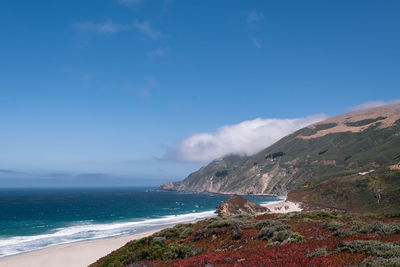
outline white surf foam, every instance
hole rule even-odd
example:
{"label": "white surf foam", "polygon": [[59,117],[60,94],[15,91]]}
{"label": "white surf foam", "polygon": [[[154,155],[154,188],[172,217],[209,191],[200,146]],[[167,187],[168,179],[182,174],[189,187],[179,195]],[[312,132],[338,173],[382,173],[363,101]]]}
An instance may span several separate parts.
{"label": "white surf foam", "polygon": [[144,219],[133,221],[99,224],[95,224],[88,222],[57,229],[50,233],[40,235],[26,236],[20,236],[8,238],[0,238],[0,257],[8,256],[43,248],[55,245],[80,241],[98,239],[138,233],[161,228],[165,226],[206,218],[215,215],[215,211],[206,211],[177,215],[171,215],[158,218]]}

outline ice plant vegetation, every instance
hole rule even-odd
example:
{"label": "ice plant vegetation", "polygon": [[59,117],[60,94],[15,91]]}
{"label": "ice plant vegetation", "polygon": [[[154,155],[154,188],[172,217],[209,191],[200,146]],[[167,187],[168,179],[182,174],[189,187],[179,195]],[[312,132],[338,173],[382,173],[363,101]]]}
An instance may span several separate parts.
{"label": "ice plant vegetation", "polygon": [[97,267],[147,266],[278,266],[400,266],[400,214],[380,215],[352,214],[341,212],[320,211],[298,212],[283,214],[267,214],[255,217],[239,215],[223,218],[217,217],[208,219],[191,224],[181,224],[171,228],[165,229],[148,237],[128,243],[123,247],[100,259],[90,267]]}

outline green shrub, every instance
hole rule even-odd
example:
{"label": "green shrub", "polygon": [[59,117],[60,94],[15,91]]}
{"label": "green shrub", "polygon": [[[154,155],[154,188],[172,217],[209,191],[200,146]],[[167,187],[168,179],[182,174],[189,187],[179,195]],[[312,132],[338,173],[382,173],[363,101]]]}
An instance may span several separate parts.
{"label": "green shrub", "polygon": [[355,221],[351,223],[350,230],[352,231],[356,231],[360,232],[361,230],[366,228],[367,224],[363,222],[357,221]]}
{"label": "green shrub", "polygon": [[282,215],[282,217],[285,217],[290,219],[293,218],[303,218],[307,217],[305,212],[291,212],[285,215]]}
{"label": "green shrub", "polygon": [[364,252],[372,256],[376,256],[385,258],[400,257],[400,246],[392,243],[386,243],[378,241],[372,240],[365,241],[363,240],[354,240],[348,242],[340,243],[338,246],[339,251],[348,251],[352,253],[359,252]]}
{"label": "green shrub", "polygon": [[154,236],[159,237],[164,237],[168,239],[170,238],[177,237],[180,235],[179,230],[176,228],[168,228],[161,230],[161,231],[154,234]]}
{"label": "green shrub", "polygon": [[191,224],[179,224],[171,228],[167,228],[160,231],[154,234],[153,236],[158,237],[164,237],[167,239],[179,237],[182,238],[186,238],[181,236],[181,235],[184,231],[186,233],[191,232],[187,235],[191,234],[192,229],[193,225]]}
{"label": "green shrub", "polygon": [[390,223],[386,224],[381,222],[373,222],[369,224],[363,223],[359,223],[355,224],[350,228],[353,230],[358,231],[362,233],[375,233],[383,235],[389,235],[396,234],[400,233],[400,223]]}
{"label": "green shrub", "polygon": [[372,226],[369,224],[366,223],[362,225],[361,226],[359,230],[359,232],[364,233],[364,234],[372,232]]}
{"label": "green shrub", "polygon": [[221,171],[217,171],[215,174],[216,177],[224,177],[228,175],[228,171],[227,170],[223,170]]}
{"label": "green shrub", "polygon": [[354,236],[355,234],[355,233],[347,229],[339,229],[335,231],[332,234],[333,236],[344,237]]}
{"label": "green shrub", "polygon": [[327,251],[327,247],[325,245],[324,247],[318,248],[317,248],[312,252],[307,253],[307,256],[310,257],[327,257],[331,254]]}
{"label": "green shrub", "polygon": [[271,155],[274,160],[275,158],[284,156],[286,154],[283,152],[276,152]]}
{"label": "green shrub", "polygon": [[266,159],[273,159],[284,156],[286,154],[283,152],[274,152],[276,153],[269,154],[264,158]]}
{"label": "green shrub", "polygon": [[193,245],[184,245],[176,243],[169,243],[157,240],[152,237],[148,237],[129,242],[121,248],[115,251],[91,265],[93,267],[120,267],[128,265],[134,262],[145,260],[160,260],[181,259],[191,257],[199,253]]}
{"label": "green shrub", "polygon": [[344,224],[341,222],[333,220],[332,220],[325,222],[322,226],[322,228],[327,229],[330,231],[336,231],[343,228]]}
{"label": "green shrub", "polygon": [[[290,228],[289,226],[285,225],[278,221],[272,221],[272,223],[268,226],[263,227],[260,231],[257,238],[265,240],[273,239],[274,237],[277,238],[277,234],[276,236],[275,233],[286,230]],[[290,236],[290,231],[289,234]]]}
{"label": "green shrub", "polygon": [[231,222],[238,225],[242,225],[249,222],[250,221],[252,221],[253,217],[249,215],[245,214],[241,214],[233,216],[232,216],[228,218]]}
{"label": "green shrub", "polygon": [[387,224],[384,224],[382,227],[382,233],[388,235],[396,234],[400,234],[400,223],[391,223]]}
{"label": "green shrub", "polygon": [[294,242],[301,242],[304,238],[300,233],[296,232],[292,232],[290,236],[291,241]]}
{"label": "green shrub", "polygon": [[235,222],[230,219],[218,219],[220,220],[216,220],[210,223],[206,228],[210,229],[217,228],[226,227],[230,227],[234,226]]}
{"label": "green shrub", "polygon": [[249,223],[242,225],[242,228],[243,230],[252,229],[256,227],[256,224],[254,223]]}
{"label": "green shrub", "polygon": [[259,221],[261,222],[256,223],[255,227],[258,229],[261,229],[268,226],[274,225],[275,221],[271,220],[262,220],[264,221]]}
{"label": "green shrub", "polygon": [[384,225],[384,223],[377,221],[369,224],[370,228],[370,232],[372,232],[383,233]]}
{"label": "green shrub", "polygon": [[343,219],[356,221],[360,220],[359,214],[349,213],[345,213],[347,214],[343,214],[342,217]]}
{"label": "green shrub", "polygon": [[239,215],[235,215],[228,218],[235,220],[248,221],[249,221],[253,219],[254,218],[250,215],[246,214],[237,214]]}
{"label": "green shrub", "polygon": [[267,243],[266,247],[271,247],[275,245],[275,242],[271,242],[271,241]]}
{"label": "green shrub", "polygon": [[191,228],[186,228],[180,233],[179,237],[183,239],[187,238],[187,237],[193,233],[193,229]]}
{"label": "green shrub", "polygon": [[291,231],[289,230],[279,230],[281,231],[274,232],[272,238],[273,241],[277,241],[281,242],[287,239],[291,236]]}
{"label": "green shrub", "polygon": [[315,210],[317,211],[305,212],[292,212],[287,214],[286,217],[289,218],[337,218],[338,216],[334,213],[322,210]]}
{"label": "green shrub", "polygon": [[314,222],[318,222],[318,220],[316,220],[309,218],[304,218],[303,217],[302,222],[308,223],[306,222],[313,223]]}
{"label": "green shrub", "polygon": [[[201,236],[206,237],[212,234],[215,234],[220,235],[227,232],[226,230],[231,229],[239,229],[245,222],[248,218],[247,216],[237,216],[235,217],[231,217],[224,219],[220,218],[215,220],[212,220],[206,227],[201,230],[201,234],[196,234],[196,238]],[[226,229],[220,229],[224,227],[228,228]]]}

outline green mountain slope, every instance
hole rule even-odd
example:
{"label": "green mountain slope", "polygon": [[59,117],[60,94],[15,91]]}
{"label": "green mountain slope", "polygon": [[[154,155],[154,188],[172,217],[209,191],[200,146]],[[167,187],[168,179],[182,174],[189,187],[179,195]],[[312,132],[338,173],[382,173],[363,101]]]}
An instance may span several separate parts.
{"label": "green mountain slope", "polygon": [[184,181],[166,183],[159,188],[166,190],[228,193],[249,194],[267,194],[288,195],[289,199],[301,201],[314,205],[348,208],[355,210],[361,210],[372,206],[381,207],[400,203],[400,105],[392,105],[348,113],[311,125],[283,138],[268,148],[250,157],[238,156],[231,155],[215,161],[191,174]]}

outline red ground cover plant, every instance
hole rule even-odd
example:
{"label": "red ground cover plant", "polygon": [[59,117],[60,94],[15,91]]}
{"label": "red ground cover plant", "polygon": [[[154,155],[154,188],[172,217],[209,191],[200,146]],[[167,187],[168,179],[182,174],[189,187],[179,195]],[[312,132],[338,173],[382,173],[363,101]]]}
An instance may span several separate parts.
{"label": "red ground cover plant", "polygon": [[173,264],[175,266],[185,267],[196,266],[205,266],[208,262],[214,266],[338,266],[353,265],[361,262],[366,256],[362,254],[352,254],[345,252],[336,254],[326,257],[308,257],[306,252],[315,250],[317,248],[325,246],[329,248],[336,248],[337,243],[326,241],[324,242],[318,242],[301,244],[299,243],[293,243],[282,246],[279,246],[267,248],[250,248],[233,251],[219,252],[200,255],[187,259],[182,260]]}
{"label": "red ground cover plant", "polygon": [[[343,266],[359,264],[369,256],[364,253],[337,252],[337,247],[340,242],[356,240],[378,240],[384,242],[393,242],[400,241],[400,234],[386,235],[381,235],[374,233],[363,233],[355,232],[353,236],[345,237],[338,237],[333,235],[331,231],[323,228],[322,225],[330,219],[317,217],[313,220],[308,221],[301,218],[285,219],[284,223],[290,225],[292,231],[297,232],[304,236],[303,242],[290,243],[283,245],[277,245],[268,247],[268,241],[257,240],[253,239],[257,236],[258,229],[251,229],[243,231],[242,238],[247,241],[240,247],[232,248],[227,251],[212,252],[212,250],[221,246],[221,240],[229,240],[229,230],[226,236],[219,239],[210,240],[206,239],[195,245],[208,246],[202,254],[186,259],[170,262],[169,265],[184,267],[195,266],[204,266],[207,264],[212,264],[209,266]],[[331,255],[324,257],[309,257],[308,254],[316,249],[325,247]],[[259,221],[269,219],[277,220],[278,215],[263,215],[254,220]],[[352,218],[342,219],[336,219],[343,223],[345,229],[350,229]],[[396,222],[400,221],[396,218],[382,218],[380,221],[387,223]],[[369,217],[360,219],[366,223],[380,220],[375,218],[371,220]]]}
{"label": "red ground cover plant", "polygon": [[[326,266],[348,266],[360,264],[363,260],[372,256],[362,252],[351,253],[345,250],[339,250],[337,245],[354,240],[373,240],[392,243],[400,241],[400,227],[398,217],[382,216],[363,216],[362,214],[350,215],[343,213],[332,213],[316,211],[281,215],[265,215],[254,218],[229,218],[225,219],[217,218],[201,221],[187,227],[191,228],[191,234],[183,238],[179,232],[171,238],[167,238],[165,242],[173,244],[192,245],[194,253],[189,258],[162,260],[144,260],[127,266],[177,266],[181,267],[204,266]],[[260,229],[264,227],[272,227],[277,226],[285,226],[275,231],[289,231],[291,237],[282,241],[274,238],[266,239],[259,238]],[[397,223],[390,234],[383,233],[378,230],[364,231],[358,230],[353,226],[357,224],[366,226],[382,223]],[[330,223],[338,227],[334,229],[325,226]],[[301,239],[295,240],[295,236]]]}

